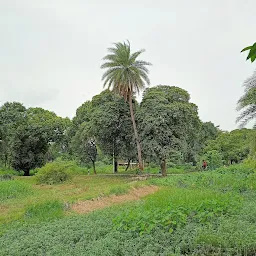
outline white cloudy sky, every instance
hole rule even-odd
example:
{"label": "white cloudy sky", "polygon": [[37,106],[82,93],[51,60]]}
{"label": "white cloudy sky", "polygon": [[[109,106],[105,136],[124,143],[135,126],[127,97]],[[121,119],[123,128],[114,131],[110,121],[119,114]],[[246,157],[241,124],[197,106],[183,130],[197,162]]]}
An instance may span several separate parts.
{"label": "white cloudy sky", "polygon": [[236,109],[236,103],[243,92],[242,84],[245,79],[253,73],[256,65],[249,62],[245,62],[246,54],[239,54],[242,48],[255,42],[256,6],[256,0],[132,0],[126,1],[110,0],[0,0],[0,104],[9,101],[20,101],[27,107],[38,106],[55,111],[58,115],[73,117],[77,107],[102,91],[102,87],[100,66],[102,57],[106,54],[106,49],[114,42],[129,39],[134,50],[146,48],[143,59],[154,64],[150,69],[151,86],[161,84],[178,86],[187,90],[191,95],[192,101],[198,105],[200,117],[204,121],[212,121],[223,129],[228,130],[236,128],[235,120],[237,115]]}

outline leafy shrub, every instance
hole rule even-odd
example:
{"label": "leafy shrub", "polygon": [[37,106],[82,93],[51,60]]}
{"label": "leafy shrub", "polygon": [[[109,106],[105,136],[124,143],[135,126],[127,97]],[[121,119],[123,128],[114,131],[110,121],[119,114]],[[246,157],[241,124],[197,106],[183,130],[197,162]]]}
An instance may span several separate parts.
{"label": "leafy shrub", "polygon": [[215,218],[234,211],[238,209],[239,205],[237,197],[226,194],[227,195],[213,193],[210,191],[186,190],[182,189],[169,189],[164,191],[160,191],[151,196],[146,202],[146,203],[135,208],[133,207],[118,215],[113,221],[117,230],[126,231],[128,230],[139,234],[150,233],[158,228],[170,233],[174,232],[177,228],[181,228],[192,221],[204,224]]}
{"label": "leafy shrub", "polygon": [[0,202],[15,198],[20,198],[28,194],[33,192],[31,186],[20,181],[14,180],[9,180],[7,181],[2,181],[0,185]]}
{"label": "leafy shrub", "polygon": [[223,166],[222,154],[219,151],[215,150],[211,150],[213,151],[209,151],[201,158],[200,167],[201,167],[202,160],[206,160],[208,164],[208,169],[213,170],[218,168],[222,166]]}
{"label": "leafy shrub", "polygon": [[233,165],[226,167],[222,167],[213,171],[208,171],[186,175],[180,176],[172,176],[163,178],[153,179],[149,180],[148,183],[156,185],[171,186],[175,186],[185,188],[205,188],[205,189],[209,188],[224,191],[234,191],[243,192],[252,190],[256,190],[256,174],[255,169],[249,166],[242,164],[237,165]]}
{"label": "leafy shrub", "polygon": [[256,170],[256,159],[252,158],[249,158],[245,160],[244,161],[242,165],[248,168],[250,168],[254,170],[255,172]]}
{"label": "leafy shrub", "polygon": [[48,163],[44,166],[40,168],[35,169],[32,173],[35,173],[36,179],[38,184],[51,184],[49,185],[55,184],[59,184],[71,179],[72,175],[87,174],[87,169],[81,167],[76,164],[76,162],[72,161],[68,161],[56,160],[56,161],[49,163]]}
{"label": "leafy shrub", "polygon": [[69,170],[70,166],[65,163],[57,162],[53,162],[51,163],[47,163],[46,165],[39,169],[37,173],[36,174],[36,180],[38,184],[48,184],[50,185],[63,183],[71,178],[70,172],[72,172]]}
{"label": "leafy shrub", "polygon": [[32,176],[36,175],[37,171],[38,173],[39,168],[34,169],[30,170],[30,171],[29,175]]}
{"label": "leafy shrub", "polygon": [[12,180],[13,178],[14,177],[10,174],[3,174],[5,175],[0,175],[0,181],[8,180]]}
{"label": "leafy shrub", "polygon": [[16,176],[20,176],[24,175],[24,172],[22,171],[18,171],[8,168],[4,167],[0,167],[0,175],[7,175],[5,174]]}

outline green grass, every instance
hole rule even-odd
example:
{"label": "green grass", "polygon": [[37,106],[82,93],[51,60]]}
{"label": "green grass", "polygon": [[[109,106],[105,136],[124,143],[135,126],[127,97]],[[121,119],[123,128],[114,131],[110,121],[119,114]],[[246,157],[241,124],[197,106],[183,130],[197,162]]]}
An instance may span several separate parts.
{"label": "green grass", "polygon": [[116,187],[112,187],[109,192],[109,195],[113,194],[116,195],[122,195],[128,193],[130,187],[128,186],[114,186]]}
{"label": "green grass", "polygon": [[[75,175],[72,180],[62,184],[54,185],[40,185],[36,184],[36,177],[15,177],[15,180],[7,181],[1,181],[0,186],[0,206],[1,210],[0,215],[0,225],[3,224],[8,225],[10,222],[18,220],[23,220],[26,213],[26,209],[33,205],[43,203],[47,200],[52,201],[57,201],[63,204],[67,203],[68,204],[82,200],[86,200],[98,197],[99,196],[107,196],[111,194],[122,194],[128,192],[129,188],[135,186],[138,182],[134,183],[131,179],[120,177],[106,177],[90,175]],[[67,210],[64,214],[70,214]]]}
{"label": "green grass", "polygon": [[6,202],[13,199],[19,199],[24,197],[34,192],[30,185],[17,180],[9,180],[7,181],[1,181],[0,186],[0,203]]}
{"label": "green grass", "polygon": [[49,220],[60,218],[64,216],[64,204],[56,200],[50,200],[52,201],[46,200],[48,201],[33,204],[28,206],[25,211],[24,218],[25,222],[34,222],[51,221]]}
{"label": "green grass", "polygon": [[[127,178],[119,178],[115,176],[106,177],[89,175],[76,175],[71,182],[57,185],[35,185],[35,178],[21,177],[16,180],[7,182],[18,182],[31,189],[20,197],[9,198],[0,204],[1,209],[9,208],[9,215],[2,211],[4,220],[10,218],[10,222],[6,225],[0,236],[0,255],[142,255],[238,255],[243,256],[256,255],[256,195],[255,168],[248,165],[237,165],[226,168],[221,168],[215,171],[210,171],[169,176],[165,178],[153,178],[144,182],[134,182]],[[130,187],[138,185],[150,184],[159,186],[161,190],[138,201],[97,211],[83,216],[70,212],[67,202],[70,203],[103,195],[127,193]],[[16,216],[16,221],[11,216]],[[19,211],[23,213],[17,215]],[[16,206],[20,204],[20,208]]]}

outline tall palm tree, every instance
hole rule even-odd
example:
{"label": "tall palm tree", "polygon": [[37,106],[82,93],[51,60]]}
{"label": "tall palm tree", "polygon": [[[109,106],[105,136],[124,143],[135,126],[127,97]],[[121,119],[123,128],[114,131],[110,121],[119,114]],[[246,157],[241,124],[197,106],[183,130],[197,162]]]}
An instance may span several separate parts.
{"label": "tall palm tree", "polygon": [[102,69],[107,69],[105,73],[103,74],[102,79],[104,82],[104,87],[108,86],[107,87],[122,96],[129,103],[131,119],[132,121],[137,148],[138,154],[139,168],[143,170],[142,156],[141,151],[141,147],[136,125],[132,101],[133,95],[140,92],[144,88],[146,84],[150,85],[150,81],[148,77],[149,72],[146,66],[151,65],[151,63],[136,59],[145,51],[141,50],[131,53],[130,45],[129,41],[124,43],[118,42],[119,43],[114,43],[114,47],[108,48],[109,54],[102,59],[105,61],[101,66]]}
{"label": "tall palm tree", "polygon": [[[240,127],[244,127],[248,122],[254,119],[256,119],[256,70],[251,77],[247,79],[244,83],[245,91],[243,96],[239,99],[238,104],[237,110],[242,110],[242,112],[237,119],[237,122],[240,122]],[[256,128],[256,124],[255,122],[254,128]]]}

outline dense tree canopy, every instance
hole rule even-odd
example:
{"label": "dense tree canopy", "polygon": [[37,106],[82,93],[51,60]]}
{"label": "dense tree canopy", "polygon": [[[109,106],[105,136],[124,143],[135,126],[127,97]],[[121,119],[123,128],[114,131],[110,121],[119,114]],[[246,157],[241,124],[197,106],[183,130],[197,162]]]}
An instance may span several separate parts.
{"label": "dense tree canopy", "polygon": [[12,154],[12,147],[13,139],[16,129],[20,126],[26,123],[26,109],[21,103],[15,102],[8,102],[1,106],[0,109],[0,137],[1,135],[0,142],[0,152],[1,162],[3,162],[5,166],[10,166],[11,162]]}
{"label": "dense tree canopy", "polygon": [[[95,147],[97,146],[103,154],[113,159],[114,167],[114,172],[118,172],[118,159],[121,158],[127,160],[136,159],[135,152],[134,153],[135,143],[132,131],[132,125],[129,114],[129,107],[122,97],[108,90],[106,90],[101,93],[93,97],[92,101],[84,103],[81,107],[79,107],[76,115],[73,120],[76,131],[72,141],[71,147],[72,151],[85,161],[89,158],[88,138],[90,142],[94,139]],[[86,144],[86,151],[85,147]]]}
{"label": "dense tree canopy", "polygon": [[255,131],[250,129],[243,129],[239,130],[235,130],[230,132],[226,132],[220,133],[216,139],[209,142],[204,151],[206,153],[213,150],[220,152],[225,163],[226,164],[230,164],[239,162],[246,158],[249,155],[250,151],[250,143],[252,139],[252,137],[256,137]]}
{"label": "dense tree canopy", "polygon": [[115,165],[114,171],[117,172],[117,162],[119,157],[121,156],[126,159],[130,157],[129,149],[135,147],[134,140],[132,129],[132,124],[130,120],[129,113],[129,107],[122,97],[119,96],[112,93],[108,90],[106,90],[92,99],[92,115],[91,122],[92,132],[95,136],[98,144],[102,151],[109,156],[113,156]]}
{"label": "dense tree canopy", "polygon": [[169,160],[172,154],[177,154],[177,152],[181,152],[183,156],[183,160],[187,159],[191,160],[191,155],[194,143],[193,139],[197,133],[200,126],[200,121],[198,117],[197,106],[189,102],[190,96],[186,91],[178,87],[162,86],[159,86],[147,89],[144,93],[139,113],[139,120],[141,136],[143,144],[143,153],[149,158],[158,159],[161,165],[162,174],[166,176],[166,161]]}
{"label": "dense tree canopy", "polygon": [[23,170],[27,176],[30,169],[40,166],[46,161],[47,152],[49,147],[57,146],[56,149],[59,152],[64,152],[67,147],[67,143],[65,143],[65,133],[71,123],[69,119],[58,117],[55,113],[39,108],[32,108],[26,109],[21,103],[13,102],[6,102],[0,109],[0,152],[1,162],[6,166],[11,166],[18,170]]}
{"label": "dense tree canopy", "polygon": [[24,171],[24,176],[29,176],[30,170],[37,167],[41,167],[46,161],[45,157],[49,147],[47,135],[44,130],[44,126],[30,125],[23,125],[18,127],[14,134],[12,146],[12,155],[11,164],[13,168],[19,171]]}
{"label": "dense tree canopy", "polygon": [[[81,164],[91,165],[96,173],[98,159],[110,163],[113,158],[113,171],[118,171],[118,161],[137,162],[136,147],[136,141],[130,116],[130,107],[123,97],[109,90],[105,90],[80,106],[76,111],[76,115],[71,122],[68,118],[58,117],[55,113],[39,108],[25,108],[20,102],[6,103],[0,108],[0,164],[24,171],[27,176],[30,170],[58,157],[65,159],[77,159]],[[133,97],[131,102],[134,113],[134,120],[139,129],[143,152],[143,156],[147,163],[159,164],[163,175],[166,175],[167,166],[188,163],[198,166],[204,157],[209,163],[209,168],[213,169],[222,164],[230,164],[240,162],[250,155],[255,157],[255,130],[245,129],[228,132],[222,132],[211,122],[201,122],[198,116],[197,106],[190,102],[190,94],[180,87],[159,85],[145,90],[140,105]],[[251,81],[249,86],[253,87]]]}

